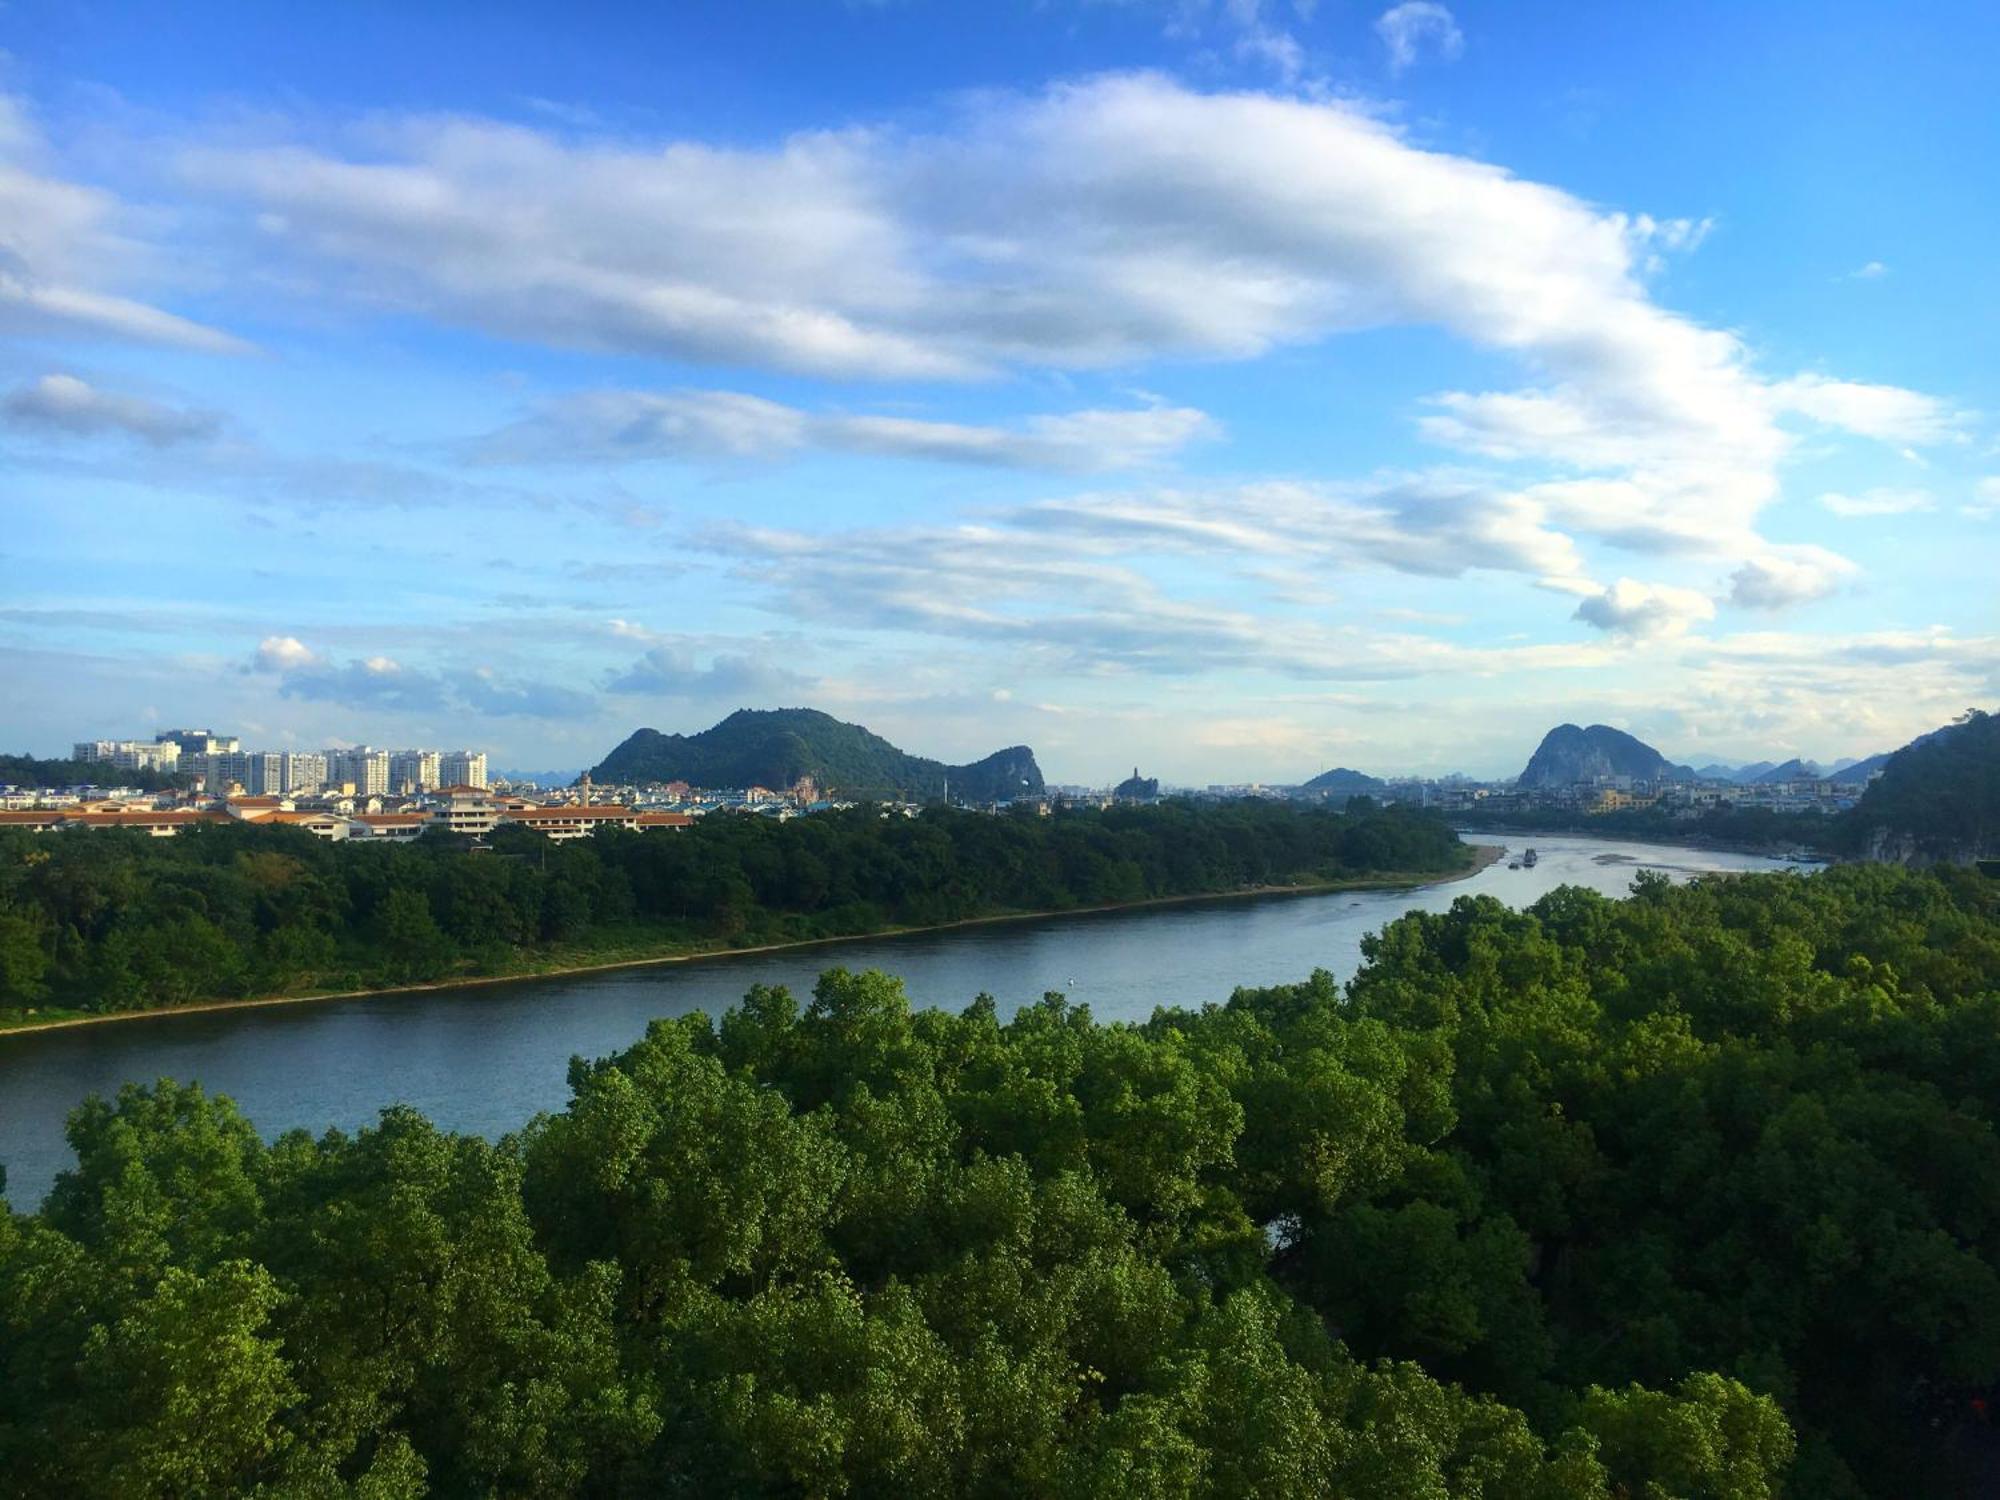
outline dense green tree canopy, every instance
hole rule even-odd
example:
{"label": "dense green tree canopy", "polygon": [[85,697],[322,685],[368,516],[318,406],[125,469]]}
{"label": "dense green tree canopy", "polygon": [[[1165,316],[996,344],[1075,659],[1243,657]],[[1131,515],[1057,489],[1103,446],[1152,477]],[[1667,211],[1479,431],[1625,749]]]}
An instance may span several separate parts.
{"label": "dense green tree canopy", "polygon": [[0,1216],[0,1490],[43,1496],[838,1495],[1689,1497],[1954,1495],[1981,1479],[1978,1407],[2000,1380],[2000,890],[1968,873],[1849,867],[1818,875],[1642,882],[1625,902],[1566,887],[1521,913],[1480,898],[1391,923],[1345,991],[1327,976],[1113,1026],[1054,996],[1003,1021],[984,997],[959,1014],[912,1010],[891,977],[830,971],[807,1003],[760,987],[727,1015],[662,1021],[620,1056],[572,1065],[570,1106],[497,1144],[445,1135],[402,1108],[355,1136],[259,1138],[227,1102],[167,1081],[83,1106],[70,1123],[78,1160],[37,1214]]}
{"label": "dense green tree canopy", "polygon": [[1394,873],[1419,876],[1463,869],[1472,855],[1437,818],[1395,809],[1353,815],[1245,801],[1009,817],[935,809],[913,819],[861,808],[788,821],[714,813],[681,832],[604,830],[588,839],[555,844],[527,828],[498,829],[491,849],[468,853],[461,840],[434,835],[394,848],[327,843],[297,829],[236,824],[203,825],[166,840],[107,830],[42,834],[0,830],[0,1016],[41,1004],[104,1012],[315,988],[344,989],[737,944],[818,938],[975,917]]}

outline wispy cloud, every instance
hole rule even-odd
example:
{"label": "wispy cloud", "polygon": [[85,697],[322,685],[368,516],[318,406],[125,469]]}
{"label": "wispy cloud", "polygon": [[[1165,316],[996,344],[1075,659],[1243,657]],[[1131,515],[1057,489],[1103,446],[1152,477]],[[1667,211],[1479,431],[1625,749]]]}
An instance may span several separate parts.
{"label": "wispy cloud", "polygon": [[1375,28],[1388,53],[1391,71],[1400,72],[1416,64],[1426,52],[1442,60],[1454,60],[1463,53],[1464,37],[1452,13],[1436,0],[1404,0],[1378,17]]}
{"label": "wispy cloud", "polygon": [[79,336],[172,346],[209,353],[244,353],[250,346],[232,335],[138,299],[123,288],[162,278],[161,257],[130,232],[128,208],[108,192],[59,177],[45,165],[48,151],[22,99],[0,93],[0,333]]}
{"label": "wispy cloud", "polygon": [[1934,499],[1928,492],[1912,489],[1879,487],[1851,495],[1838,492],[1827,492],[1818,497],[1820,505],[1837,516],[1849,518],[1903,515],[1935,509]]}
{"label": "wispy cloud", "polygon": [[175,406],[148,398],[106,391],[71,375],[58,373],[43,376],[0,396],[0,419],[14,427],[71,437],[125,436],[159,448],[216,436],[221,420],[213,413]]}
{"label": "wispy cloud", "polygon": [[815,413],[748,394],[716,390],[682,390],[663,394],[611,390],[560,398],[476,445],[476,455],[489,461],[527,463],[784,458],[812,449],[1006,468],[1076,472],[1123,470],[1160,462],[1195,440],[1217,436],[1220,427],[1200,410],[1160,405],[1130,410],[1089,410],[1033,416],[1017,424],[961,423],[879,414]]}

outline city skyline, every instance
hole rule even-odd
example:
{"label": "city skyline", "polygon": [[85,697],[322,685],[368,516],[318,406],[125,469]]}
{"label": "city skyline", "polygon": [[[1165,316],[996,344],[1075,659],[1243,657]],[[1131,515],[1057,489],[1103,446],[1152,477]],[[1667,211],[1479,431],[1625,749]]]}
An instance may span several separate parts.
{"label": "city skyline", "polygon": [[1301,780],[1326,767],[1506,776],[1554,723],[1613,723],[1685,762],[1873,755],[2000,697],[2000,452],[1987,265],[2000,211],[1953,168],[2000,145],[1987,93],[2000,45],[1971,6],[1702,8],[1699,20],[1585,7],[1078,4],[984,14],[930,6],[584,11],[552,35],[526,13],[278,17],[194,5],[165,33],[144,16],[10,6],[0,96],[0,451],[10,496],[0,640],[16,750],[206,721],[279,750],[350,742],[484,744],[495,768],[592,766],[636,726],[698,731],[737,707],[815,706],[948,761],[1026,742],[1062,780],[1112,781],[1135,759],[1175,784]]}

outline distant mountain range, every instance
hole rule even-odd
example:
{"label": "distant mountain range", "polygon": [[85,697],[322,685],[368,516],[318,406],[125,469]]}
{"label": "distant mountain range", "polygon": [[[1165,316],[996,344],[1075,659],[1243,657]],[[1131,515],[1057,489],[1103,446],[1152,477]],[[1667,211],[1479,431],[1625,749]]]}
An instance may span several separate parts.
{"label": "distant mountain range", "polygon": [[1007,800],[1044,791],[1044,779],[1030,747],[1013,746],[963,766],[910,755],[865,728],[810,708],[738,711],[707,730],[687,736],[639,728],[590,771],[595,782],[684,781],[696,786],[787,788],[808,776],[826,793],[851,798],[928,798],[943,795],[948,780],[951,797],[977,801]]}
{"label": "distant mountain range", "polygon": [[1520,787],[1538,789],[1565,786],[1601,777],[1622,776],[1647,780],[1690,780],[1696,775],[1691,768],[1670,763],[1655,749],[1627,733],[1603,724],[1584,727],[1565,723],[1548,732],[1518,779]]}
{"label": "distant mountain range", "polygon": [[[1865,785],[1872,775],[1886,765],[1891,755],[1887,752],[1862,759],[1841,758],[1826,768],[1811,760],[1795,758],[1782,762],[1758,761],[1738,766],[1717,762],[1706,763],[1685,773],[1695,778],[1733,782],[1740,785],[1767,784],[1809,780],[1828,780],[1840,784]],[[1673,767],[1672,771],[1687,771],[1681,767]],[[1643,749],[1651,749],[1634,740]]]}
{"label": "distant mountain range", "polygon": [[539,787],[552,788],[565,787],[577,780],[581,773],[579,769],[544,770],[539,771],[527,770],[503,769],[492,772],[490,779],[521,783],[529,783]]}
{"label": "distant mountain range", "polygon": [[1888,752],[1861,759],[1844,757],[1824,767],[1809,759],[1794,758],[1780,763],[1761,761],[1738,767],[1711,765],[1699,768],[1696,774],[1705,778],[1733,781],[1739,784],[1764,784],[1804,780],[1827,780],[1844,784],[1863,784],[1889,760]]}

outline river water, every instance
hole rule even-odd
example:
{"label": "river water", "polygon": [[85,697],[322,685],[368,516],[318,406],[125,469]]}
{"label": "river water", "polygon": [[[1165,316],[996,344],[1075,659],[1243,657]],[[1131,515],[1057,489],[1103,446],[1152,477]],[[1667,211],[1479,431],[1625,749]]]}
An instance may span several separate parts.
{"label": "river water", "polygon": [[804,1002],[819,971],[833,967],[882,969],[902,976],[914,1003],[958,1009],[982,991],[994,994],[1004,1015],[1052,990],[1062,990],[1101,1020],[1144,1020],[1160,1005],[1196,1006],[1227,999],[1233,988],[1297,981],[1322,966],[1344,980],[1357,968],[1361,938],[1408,910],[1442,910],[1461,895],[1486,894],[1518,907],[1565,883],[1622,896],[1638,869],[1658,869],[1678,879],[1709,871],[1784,869],[1768,858],[1563,835],[1467,835],[1469,842],[1535,846],[1540,860],[1533,869],[1509,869],[1504,858],[1467,880],[1413,889],[1250,898],[1028,920],[576,975],[305,1004],[155,1017],[0,1038],[0,1159],[7,1171],[7,1196],[18,1209],[35,1206],[72,1157],[61,1130],[68,1111],[91,1093],[111,1095],[126,1081],[192,1080],[232,1098],[268,1138],[293,1127],[355,1129],[392,1103],[411,1103],[443,1127],[495,1137],[567,1102],[566,1061],[609,1054],[636,1041],[651,1018],[726,1009],[756,983],[789,985]]}

